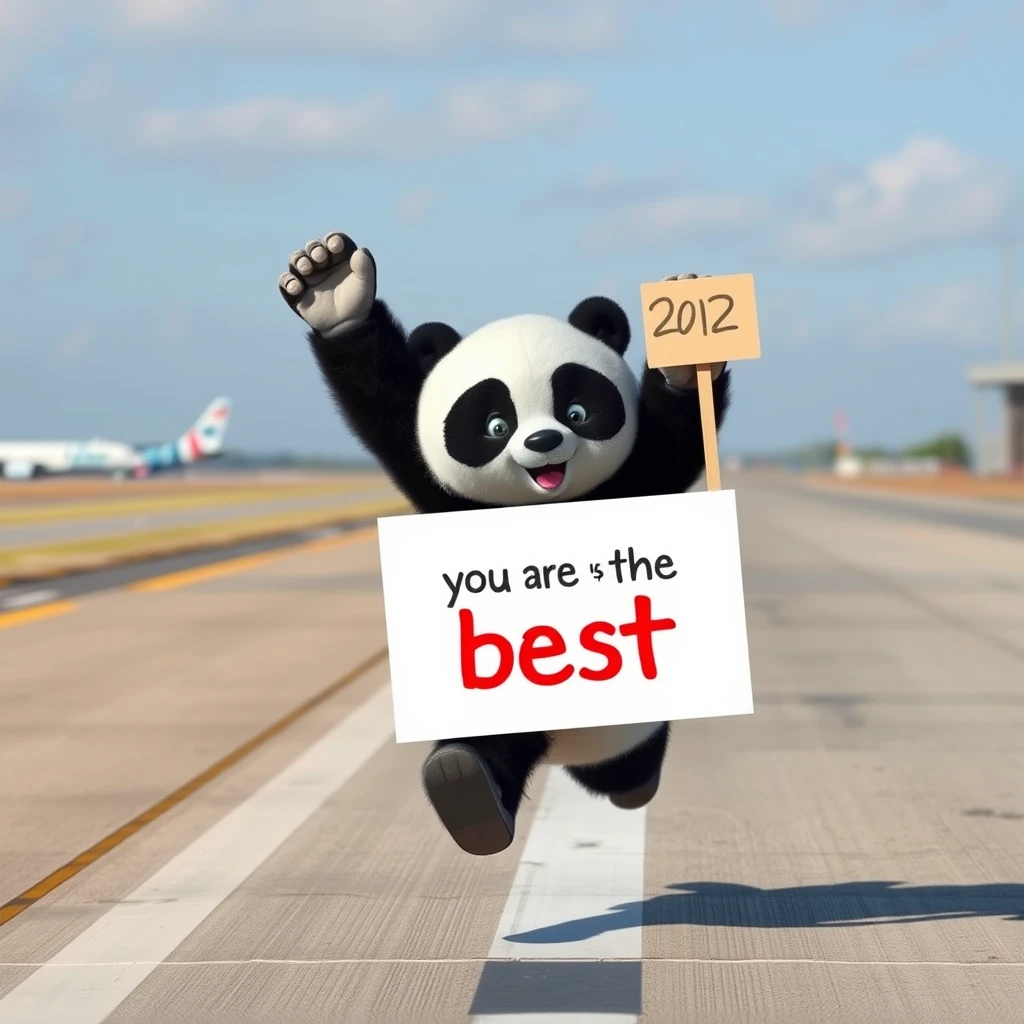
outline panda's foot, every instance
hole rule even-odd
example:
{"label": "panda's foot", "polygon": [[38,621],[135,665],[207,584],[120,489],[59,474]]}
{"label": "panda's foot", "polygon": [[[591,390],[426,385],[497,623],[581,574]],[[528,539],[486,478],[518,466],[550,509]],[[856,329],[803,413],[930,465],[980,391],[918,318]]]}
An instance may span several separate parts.
{"label": "panda's foot", "polygon": [[452,743],[435,751],[423,762],[422,777],[428,798],[443,824],[460,848],[471,855],[484,856],[499,853],[508,847],[514,838],[515,820],[502,803],[501,791],[484,759],[472,747]]}
{"label": "panda's foot", "polygon": [[647,782],[636,788],[623,792],[610,794],[609,798],[611,803],[618,808],[629,810],[638,809],[647,805],[657,793],[660,783],[660,768]]}

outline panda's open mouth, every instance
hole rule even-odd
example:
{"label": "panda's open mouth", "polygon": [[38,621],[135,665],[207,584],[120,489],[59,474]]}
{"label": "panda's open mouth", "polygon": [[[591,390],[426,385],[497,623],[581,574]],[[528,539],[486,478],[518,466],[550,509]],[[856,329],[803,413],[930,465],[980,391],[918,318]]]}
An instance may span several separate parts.
{"label": "panda's open mouth", "polygon": [[527,470],[536,483],[544,490],[552,491],[558,488],[564,480],[566,471],[566,463],[553,464]]}

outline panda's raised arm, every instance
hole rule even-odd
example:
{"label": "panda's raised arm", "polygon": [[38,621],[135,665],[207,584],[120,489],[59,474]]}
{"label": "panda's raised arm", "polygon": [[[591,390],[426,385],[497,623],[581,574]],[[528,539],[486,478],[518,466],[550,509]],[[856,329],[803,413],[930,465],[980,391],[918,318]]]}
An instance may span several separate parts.
{"label": "panda's raised arm", "polygon": [[310,344],[322,375],[342,416],[362,443],[376,458],[408,500],[420,511],[427,512],[451,509],[452,501],[431,478],[419,452],[416,436],[417,407],[424,377],[424,354],[414,338],[411,345],[401,325],[383,301],[375,300],[365,320],[337,336],[327,337],[314,329],[309,332]]}
{"label": "panda's raised arm", "polygon": [[[645,364],[641,387],[637,438],[621,481],[632,495],[681,493],[691,488],[705,468],[700,406],[696,382],[680,387],[671,385],[660,370],[650,369]],[[717,430],[721,427],[730,403],[730,370],[724,368],[712,384]]]}
{"label": "panda's raised arm", "polygon": [[308,336],[316,361],[342,417],[411,503],[420,511],[442,511],[453,505],[427,471],[416,441],[417,407],[426,369],[450,341],[441,325],[425,325],[407,339],[403,328],[376,294],[377,270],[372,254],[341,232],[332,232],[292,253],[287,270],[279,279],[279,291],[289,306],[311,329]]}

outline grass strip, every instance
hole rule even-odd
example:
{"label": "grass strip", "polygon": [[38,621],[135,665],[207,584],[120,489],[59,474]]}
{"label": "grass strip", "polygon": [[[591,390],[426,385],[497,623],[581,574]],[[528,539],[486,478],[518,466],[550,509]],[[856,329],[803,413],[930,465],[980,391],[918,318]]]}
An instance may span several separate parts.
{"label": "grass strip", "polygon": [[306,530],[410,511],[408,504],[401,499],[343,506],[336,508],[229,520],[221,523],[182,527],[0,551],[0,586],[56,578],[70,573],[125,565],[160,557],[173,556]]}
{"label": "grass strip", "polygon": [[12,527],[68,520],[159,513],[228,505],[322,497],[347,494],[355,490],[370,489],[374,481],[347,481],[325,485],[285,486],[280,485],[210,492],[137,496],[71,504],[47,502],[46,504],[0,508],[0,527]]}

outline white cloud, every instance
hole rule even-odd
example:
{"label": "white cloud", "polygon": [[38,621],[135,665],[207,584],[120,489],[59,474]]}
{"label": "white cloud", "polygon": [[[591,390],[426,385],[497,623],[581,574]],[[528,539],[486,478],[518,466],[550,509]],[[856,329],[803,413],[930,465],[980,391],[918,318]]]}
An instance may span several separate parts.
{"label": "white cloud", "polygon": [[585,91],[573,83],[557,81],[538,81],[523,83],[488,83],[457,88],[448,94],[444,107],[443,122],[449,135],[456,140],[483,142],[519,136],[543,126],[558,122],[582,107],[586,99]]}
{"label": "white cloud", "polygon": [[800,29],[824,23],[833,24],[857,13],[874,11],[891,16],[918,16],[932,14],[943,5],[944,0],[763,0],[776,22],[783,28]]}
{"label": "white cloud", "polygon": [[325,49],[353,53],[390,51],[404,53],[429,50],[472,23],[477,12],[490,6],[490,0],[306,0],[299,9],[277,0],[0,0],[0,34],[64,34],[76,25],[167,45],[171,41],[212,43],[230,48]]}
{"label": "white cloud", "polygon": [[[158,0],[147,0],[146,8],[168,8],[163,23],[151,12],[147,19],[134,12],[138,0],[122,0],[121,29],[154,33],[163,42],[169,28],[182,38],[212,42],[233,48],[288,48],[306,51],[329,48],[336,52],[356,53],[377,52],[408,53],[428,51],[448,42],[473,23],[480,8],[488,6],[480,0],[305,0],[300,9],[278,0]],[[176,20],[167,24],[167,17],[176,15]]]}
{"label": "white cloud", "polygon": [[296,101],[280,97],[260,98],[194,112],[154,111],[143,115],[139,127],[139,140],[149,148],[168,151],[220,150],[245,151],[317,150],[354,149],[375,139],[380,123],[394,118],[390,100],[381,96],[346,106]]}
{"label": "white cloud", "polygon": [[1000,326],[994,313],[999,307],[994,294],[974,281],[959,281],[917,293],[881,312],[876,319],[863,322],[858,331],[862,342],[878,344],[923,343],[970,346],[992,345]]}
{"label": "white cloud", "polygon": [[624,30],[623,19],[624,5],[605,0],[595,2],[578,2],[561,8],[549,4],[544,10],[510,15],[503,22],[502,33],[509,41],[525,49],[541,51],[551,50],[587,52],[609,47],[622,37]]}
{"label": "white cloud", "polygon": [[870,163],[858,177],[837,183],[824,198],[824,211],[816,216],[803,216],[789,229],[787,243],[795,255],[814,258],[861,256],[909,248],[920,243],[978,237],[996,229],[1009,207],[1012,191],[1009,173],[940,139],[916,138],[907,143],[899,152]]}
{"label": "white cloud", "polygon": [[304,101],[281,97],[266,97],[198,111],[150,111],[140,119],[137,136],[144,147],[165,152],[269,153],[346,151],[357,155],[398,156],[442,142],[481,143],[519,136],[563,121],[582,106],[586,94],[570,83],[542,81],[517,83],[485,83],[450,89],[431,110],[418,114],[399,110],[390,96],[380,95],[349,104]]}
{"label": "white cloud", "polygon": [[305,0],[299,8],[277,0],[0,0],[0,37],[11,38],[33,35],[63,36],[75,25],[166,46],[170,43],[203,43],[234,50],[344,53],[361,57],[376,54],[406,55],[427,53],[458,45],[478,51],[483,40],[487,46],[532,51],[588,51],[618,42],[621,13],[630,9],[625,0],[549,0],[526,9],[518,3],[514,15],[502,0]]}
{"label": "white cloud", "polygon": [[49,5],[43,0],[38,0],[34,3],[25,2],[25,0],[0,0],[0,39],[9,42],[34,32],[38,28]]}
{"label": "white cloud", "polygon": [[[595,219],[583,239],[586,249],[591,252],[612,250],[623,244],[649,244],[667,240],[683,241],[731,234],[747,227],[760,215],[759,207],[746,196],[727,194],[685,193],[645,201],[622,204]],[[681,268],[671,272],[689,273],[691,268]]]}
{"label": "white cloud", "polygon": [[748,225],[756,214],[755,204],[746,196],[725,194],[688,194],[660,199],[636,205],[628,210],[627,214],[636,231],[646,236],[660,236],[708,230],[731,230]]}
{"label": "white cloud", "polygon": [[545,213],[588,214],[589,225],[584,229],[583,244],[587,247],[613,247],[621,242],[656,242],[666,239],[722,235],[740,231],[761,218],[765,211],[763,203],[745,194],[702,190],[677,166],[657,168],[643,174],[624,174],[613,164],[601,164],[584,173],[563,178],[524,204],[524,213]]}
{"label": "white cloud", "polygon": [[629,202],[638,203],[669,194],[678,189],[681,176],[676,168],[672,168],[640,175],[625,175],[614,165],[607,164],[597,166],[582,174],[573,175],[558,181],[524,205],[527,212],[546,212],[585,209],[601,209],[620,208]]}
{"label": "white cloud", "polygon": [[107,0],[106,6],[116,23],[143,31],[194,28],[208,23],[217,17],[228,13],[231,5],[225,0]]}
{"label": "white cloud", "polygon": [[400,220],[410,222],[422,219],[433,205],[436,198],[434,191],[428,188],[419,188],[406,193],[400,200],[398,206],[398,215]]}

